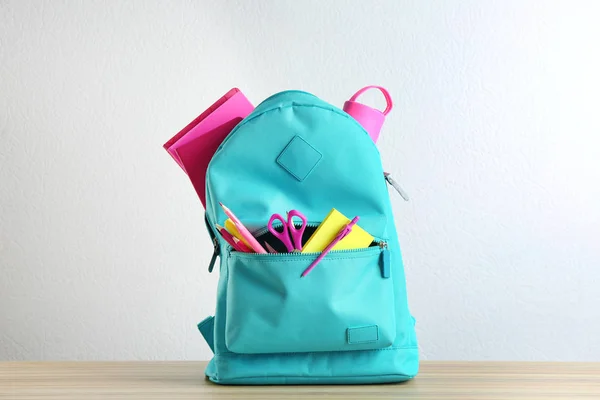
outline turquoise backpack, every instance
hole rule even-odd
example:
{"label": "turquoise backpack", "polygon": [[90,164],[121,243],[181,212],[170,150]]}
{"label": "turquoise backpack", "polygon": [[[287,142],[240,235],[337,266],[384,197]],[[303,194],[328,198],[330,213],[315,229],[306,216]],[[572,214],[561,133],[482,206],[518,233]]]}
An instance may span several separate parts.
{"label": "turquoise backpack", "polygon": [[[412,379],[418,372],[418,351],[413,318],[409,312],[402,259],[386,182],[378,150],[364,128],[348,114],[311,94],[299,91],[284,91],[265,100],[228,135],[211,160],[206,177],[206,222],[215,250],[209,272],[220,255],[219,281],[215,316],[207,318],[197,326],[215,354],[204,372],[211,381],[221,384],[348,384],[397,382]],[[216,233],[215,224],[224,225],[227,218],[219,202],[226,204],[260,241],[270,234],[266,228],[270,215],[295,209],[303,212],[308,221],[307,235],[317,227],[333,207],[350,218],[360,216],[359,226],[376,238],[371,247],[354,250],[331,251],[307,277],[299,276],[315,258],[315,254],[293,253],[262,254],[237,252]]]}

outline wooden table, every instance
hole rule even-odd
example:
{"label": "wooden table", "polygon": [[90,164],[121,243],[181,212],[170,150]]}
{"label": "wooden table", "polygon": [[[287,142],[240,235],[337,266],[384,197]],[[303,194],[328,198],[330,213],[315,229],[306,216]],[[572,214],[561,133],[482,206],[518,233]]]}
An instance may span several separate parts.
{"label": "wooden table", "polygon": [[600,399],[600,363],[512,363],[490,362],[422,362],[421,371],[416,379],[407,383],[397,384],[349,386],[302,386],[240,387],[215,385],[205,379],[203,373],[206,362],[0,362],[0,399],[204,399],[280,399],[284,398],[307,399],[371,399],[375,398],[396,399],[479,399]]}

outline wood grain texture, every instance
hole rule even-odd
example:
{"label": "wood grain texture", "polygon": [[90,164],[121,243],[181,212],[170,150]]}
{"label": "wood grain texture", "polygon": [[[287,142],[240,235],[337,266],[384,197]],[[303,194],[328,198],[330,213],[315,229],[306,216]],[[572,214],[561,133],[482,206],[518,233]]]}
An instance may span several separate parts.
{"label": "wood grain texture", "polygon": [[479,399],[600,399],[600,363],[520,363],[498,362],[423,362],[420,373],[414,381],[400,384],[344,386],[219,386],[207,381],[203,375],[206,362],[0,362],[0,399],[66,399],[239,399],[278,399],[291,397],[297,399],[370,399],[375,398],[398,399]]}

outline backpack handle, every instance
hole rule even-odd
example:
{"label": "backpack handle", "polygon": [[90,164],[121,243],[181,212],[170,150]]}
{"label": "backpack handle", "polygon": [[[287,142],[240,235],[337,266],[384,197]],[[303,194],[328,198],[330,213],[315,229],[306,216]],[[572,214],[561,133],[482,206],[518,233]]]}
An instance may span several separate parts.
{"label": "backpack handle", "polygon": [[380,86],[374,85],[370,85],[365,87],[364,87],[355,93],[349,100],[351,102],[355,102],[359,96],[368,90],[373,89],[377,89],[384,95],[386,102],[386,109],[382,112],[385,117],[392,110],[393,106],[392,99],[388,91],[384,88]]}

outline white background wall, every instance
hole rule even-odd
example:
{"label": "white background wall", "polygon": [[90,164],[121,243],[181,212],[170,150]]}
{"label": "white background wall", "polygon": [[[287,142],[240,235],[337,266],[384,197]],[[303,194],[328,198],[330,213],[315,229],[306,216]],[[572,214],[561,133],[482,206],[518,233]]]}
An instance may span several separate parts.
{"label": "white background wall", "polygon": [[[416,317],[422,354],[426,359],[600,360],[600,63],[598,54],[600,2],[594,1],[322,1],[46,1],[0,0],[0,359],[207,359],[210,353],[194,324],[213,312],[218,273],[206,273],[212,249],[202,221],[202,208],[188,180],[160,145],[230,88],[238,85],[255,104],[276,91],[293,88],[311,91],[339,107],[360,86],[376,83],[388,87],[397,103],[378,142],[386,168],[400,180],[413,198],[408,204],[392,196],[405,258],[412,311]],[[382,104],[375,95],[365,99]]]}

